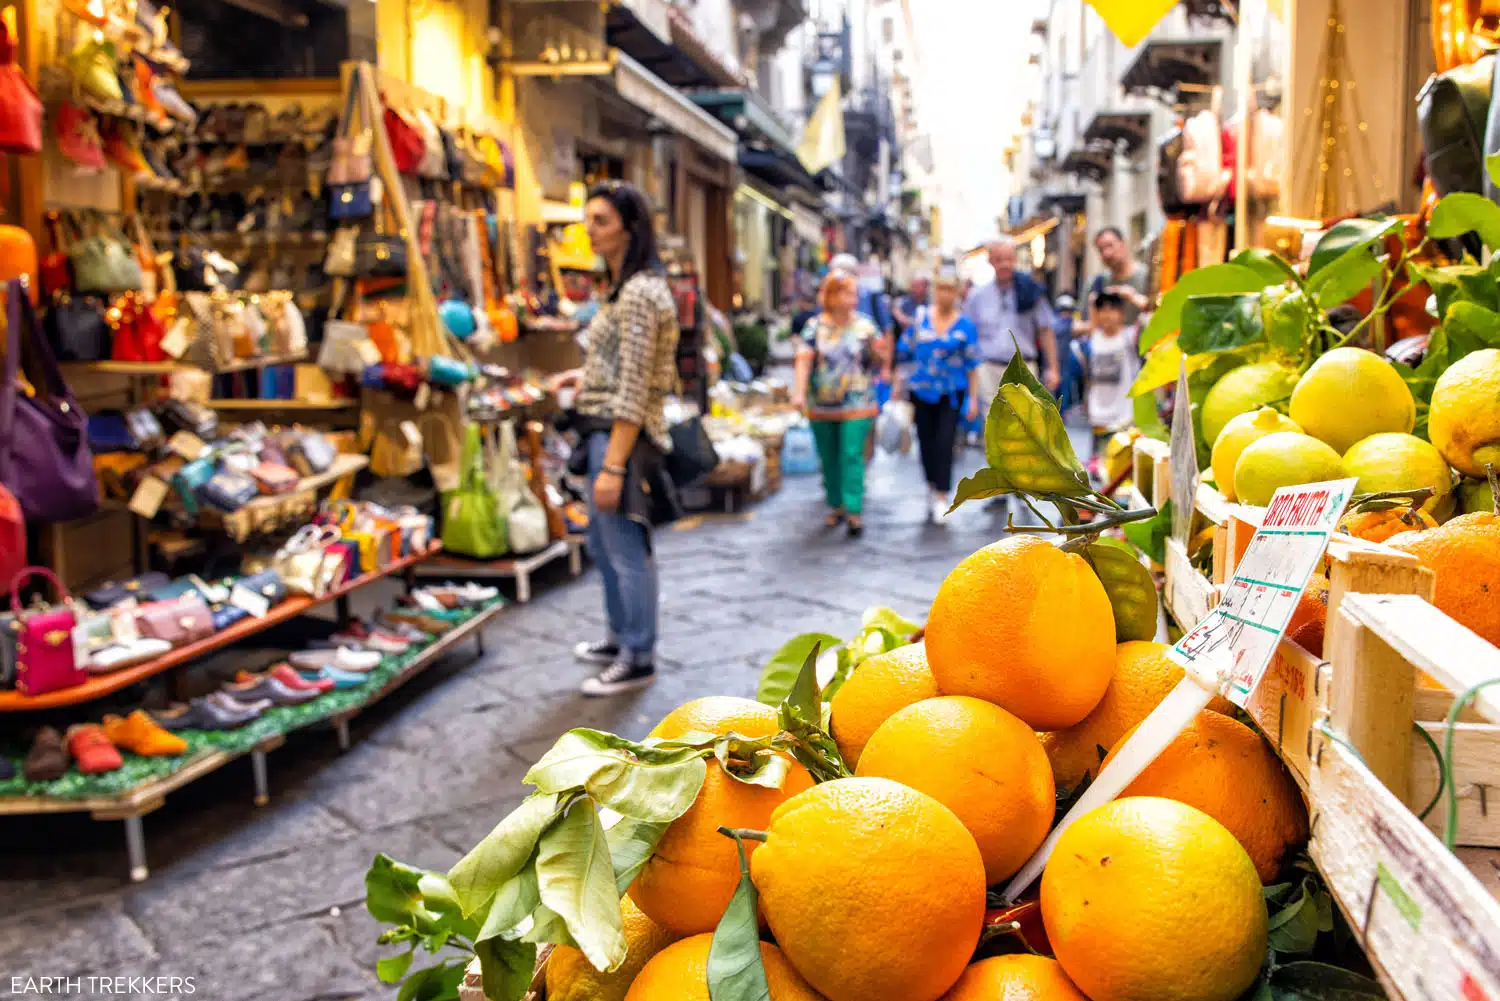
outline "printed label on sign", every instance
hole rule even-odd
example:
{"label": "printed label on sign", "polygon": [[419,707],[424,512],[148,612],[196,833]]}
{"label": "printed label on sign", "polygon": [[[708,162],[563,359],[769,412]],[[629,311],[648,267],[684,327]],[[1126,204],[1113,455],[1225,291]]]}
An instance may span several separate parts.
{"label": "printed label on sign", "polygon": [[1357,482],[1354,478],[1279,489],[1275,494],[1219,604],[1169,651],[1169,658],[1197,675],[1227,681],[1226,696],[1242,709],[1270,663],[1304,589],[1319,563]]}
{"label": "printed label on sign", "polygon": [[205,443],[195,435],[187,431],[179,431],[172,435],[167,444],[168,449],[190,462],[195,460],[202,454],[206,447]]}

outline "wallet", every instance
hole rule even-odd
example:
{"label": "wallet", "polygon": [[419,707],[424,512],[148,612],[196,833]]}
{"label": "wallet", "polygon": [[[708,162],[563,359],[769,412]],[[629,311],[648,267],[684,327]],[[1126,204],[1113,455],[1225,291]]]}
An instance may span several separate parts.
{"label": "wallet", "polygon": [[214,631],[210,609],[202,597],[196,593],[169,601],[154,602],[139,609],[136,616],[140,632],[145,636],[166,641],[174,647],[188,644],[211,635]]}
{"label": "wallet", "polygon": [[269,568],[241,578],[236,583],[236,587],[243,588],[265,598],[271,607],[277,604],[287,595],[287,587],[281,575],[276,569]]}
{"label": "wallet", "polygon": [[248,611],[236,605],[225,603],[212,605],[210,609],[214,632],[220,631],[249,616]]}
{"label": "wallet", "polygon": [[250,474],[255,480],[261,492],[267,494],[281,494],[295,489],[300,482],[300,478],[295,470],[287,466],[267,461],[262,461],[250,470]]}
{"label": "wallet", "polygon": [[323,435],[311,431],[300,435],[292,444],[288,450],[292,464],[300,475],[304,477],[323,473],[331,467],[337,454],[331,442]]}
{"label": "wallet", "polygon": [[170,642],[154,638],[142,637],[126,643],[115,643],[91,653],[87,663],[87,668],[90,673],[103,673],[143,663],[169,651],[173,647]]}
{"label": "wallet", "polygon": [[204,502],[221,511],[230,512],[238,509],[260,494],[260,489],[255,479],[246,474],[225,470],[221,470],[213,475],[199,490],[199,496]]}
{"label": "wallet", "polygon": [[166,574],[158,572],[149,572],[122,582],[109,582],[83,595],[90,606],[96,609],[107,609],[134,596],[142,601],[151,600],[153,590],[167,586],[170,581]]}

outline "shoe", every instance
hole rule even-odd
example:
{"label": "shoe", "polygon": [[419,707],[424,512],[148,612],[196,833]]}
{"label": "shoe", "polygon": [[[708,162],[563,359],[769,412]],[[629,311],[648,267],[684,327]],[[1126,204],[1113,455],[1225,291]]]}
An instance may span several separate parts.
{"label": "shoe", "polygon": [[127,716],[105,715],[102,724],[104,734],[115,745],[148,757],[179,755],[188,750],[187,741],[159,727],[144,710],[137,709]]}
{"label": "shoe", "polygon": [[397,609],[384,613],[384,620],[392,623],[403,624],[417,628],[433,637],[439,636],[449,631],[453,627],[453,623],[445,621],[427,613]]}
{"label": "shoe", "polygon": [[332,635],[328,641],[321,641],[314,646],[322,646],[325,642],[334,646],[343,646],[379,652],[383,654],[402,653],[408,649],[412,642],[378,629],[372,631],[356,620],[348,629]]}
{"label": "shoe", "polygon": [[378,631],[382,632],[415,645],[429,643],[435,638],[432,634],[406,623],[384,620],[377,624]]}
{"label": "shoe", "polygon": [[[179,704],[151,714],[157,725],[168,731],[193,730],[224,730],[235,729],[250,722],[259,716],[264,710],[243,705],[228,697],[223,697],[221,692],[212,695],[196,698],[185,704]],[[268,701],[264,708],[270,708]]]}
{"label": "shoe", "polygon": [[601,697],[614,695],[646,687],[653,683],[656,677],[656,672],[653,664],[636,665],[617,660],[596,675],[585,680],[580,687],[581,694],[590,697]]}
{"label": "shoe", "polygon": [[[282,663],[277,665],[268,672],[270,676],[275,678],[293,690],[307,690],[314,691],[320,694],[335,688],[333,680],[320,678],[312,681],[300,674],[287,663]],[[243,671],[240,680],[247,680]]]}
{"label": "shoe", "polygon": [[313,688],[294,688],[269,675],[263,675],[249,680],[226,685],[220,690],[242,703],[266,700],[277,706],[300,705],[318,697],[322,693]]}
{"label": "shoe", "polygon": [[950,504],[946,498],[940,497],[934,497],[931,503],[931,523],[939,525],[944,524]]}
{"label": "shoe", "polygon": [[25,779],[35,782],[56,780],[67,772],[70,758],[61,733],[53,727],[45,726],[39,730],[23,763],[22,774]]}
{"label": "shoe", "polygon": [[203,697],[208,703],[216,705],[221,709],[230,714],[250,714],[250,720],[257,717],[274,706],[268,698],[260,698],[247,701],[243,701],[222,691],[217,691]]}
{"label": "shoe", "polygon": [[123,766],[123,757],[98,724],[77,724],[68,729],[66,737],[68,749],[82,774],[96,774],[117,770]]}
{"label": "shoe", "polygon": [[333,667],[343,671],[364,673],[379,665],[384,655],[376,651],[357,651],[348,647],[340,647],[335,649],[318,649],[299,651],[291,654],[288,659],[293,666],[301,669],[314,670],[324,667]]}
{"label": "shoe", "polygon": [[300,672],[304,679],[319,682],[330,682],[335,689],[341,690],[360,686],[368,680],[368,675],[361,673],[346,672],[333,667],[326,666],[315,670]]}
{"label": "shoe", "polygon": [[618,659],[620,651],[618,645],[609,641],[592,643],[585,641],[576,645],[573,650],[576,659],[582,662],[603,665],[610,665],[615,663]]}
{"label": "shoe", "polygon": [[6,781],[12,779],[16,773],[16,768],[14,762],[8,757],[0,757],[0,782]]}
{"label": "shoe", "polygon": [[849,516],[846,532],[848,538],[855,539],[860,538],[864,532],[864,527],[862,519],[857,516]]}

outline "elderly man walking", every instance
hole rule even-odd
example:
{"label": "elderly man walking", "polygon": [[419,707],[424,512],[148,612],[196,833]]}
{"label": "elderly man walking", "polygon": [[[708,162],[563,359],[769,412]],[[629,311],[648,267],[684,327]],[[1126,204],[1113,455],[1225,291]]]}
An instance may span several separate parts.
{"label": "elderly man walking", "polygon": [[981,414],[986,414],[998,390],[1005,368],[1017,351],[1050,391],[1056,392],[1061,383],[1059,357],[1054,331],[1055,321],[1043,286],[1027,275],[1017,272],[1016,246],[1012,240],[998,240],[987,246],[988,258],[995,272],[994,282],[974,287],[965,300],[964,313],[976,327],[982,363],[979,372]]}

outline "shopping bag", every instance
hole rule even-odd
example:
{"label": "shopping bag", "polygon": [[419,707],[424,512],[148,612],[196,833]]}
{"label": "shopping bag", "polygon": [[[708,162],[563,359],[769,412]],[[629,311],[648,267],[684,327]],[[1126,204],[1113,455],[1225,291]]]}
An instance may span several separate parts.
{"label": "shopping bag", "polygon": [[443,494],[443,522],[441,540],[445,549],[450,552],[479,559],[491,559],[507,551],[506,523],[500,508],[499,498],[487,480],[482,457],[481,431],[477,425],[470,424],[467,428],[461,460],[462,472],[459,487]]}
{"label": "shopping bag", "polygon": [[914,422],[914,408],[909,402],[900,400],[891,400],[884,405],[877,421],[877,435],[882,450],[891,454],[909,454],[912,446],[912,430]]}

